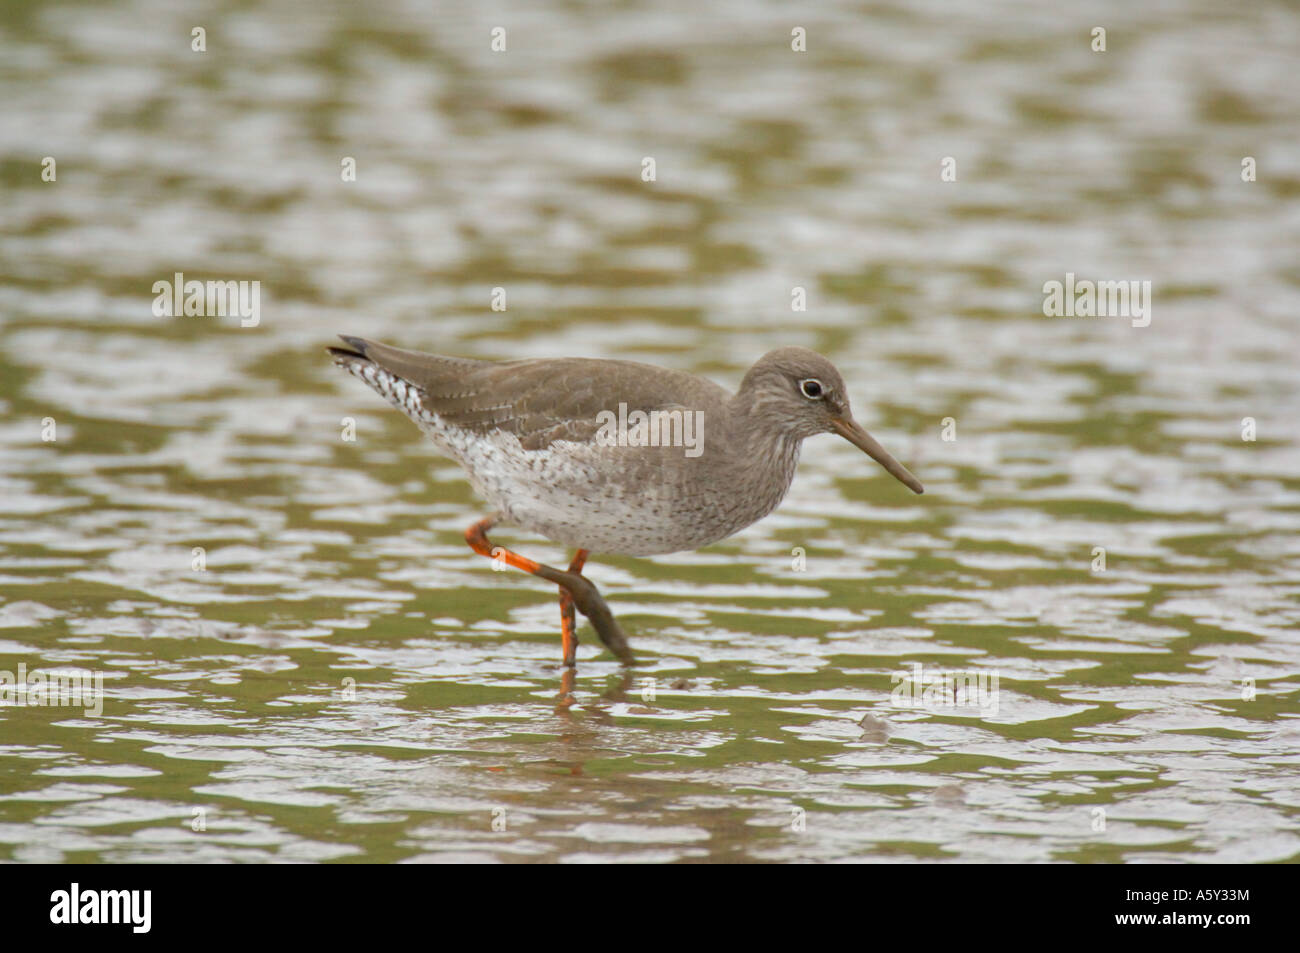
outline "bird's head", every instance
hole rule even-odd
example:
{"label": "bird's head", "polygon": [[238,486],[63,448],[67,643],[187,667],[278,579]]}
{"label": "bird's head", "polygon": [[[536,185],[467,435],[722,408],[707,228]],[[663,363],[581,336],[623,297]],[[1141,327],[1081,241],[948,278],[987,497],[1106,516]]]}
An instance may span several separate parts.
{"label": "bird's head", "polygon": [[894,477],[916,493],[924,493],[923,485],[854,420],[843,379],[832,363],[820,354],[802,347],[785,347],[767,353],[747,372],[737,396],[747,408],[750,415],[800,440],[821,433],[834,433],[844,438],[872,458]]}

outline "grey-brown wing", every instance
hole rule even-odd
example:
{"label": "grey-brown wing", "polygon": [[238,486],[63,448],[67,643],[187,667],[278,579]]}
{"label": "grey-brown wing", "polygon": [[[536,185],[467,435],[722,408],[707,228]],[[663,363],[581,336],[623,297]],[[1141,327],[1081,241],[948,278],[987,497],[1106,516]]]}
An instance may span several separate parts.
{"label": "grey-brown wing", "polygon": [[477,370],[442,388],[425,389],[425,405],[456,426],[475,431],[501,430],[515,434],[526,450],[543,449],[558,440],[588,443],[612,420],[625,420],[631,412],[682,409],[716,411],[730,396],[723,388],[691,375],[629,362],[569,358],[505,363]]}
{"label": "grey-brown wing", "polygon": [[480,433],[503,431],[515,434],[526,449],[541,449],[558,440],[590,442],[607,422],[602,413],[681,409],[717,412],[731,396],[725,389],[700,377],[634,362],[577,358],[540,359],[498,363],[408,351],[358,338],[343,338],[361,356],[420,389],[423,406],[457,428]]}

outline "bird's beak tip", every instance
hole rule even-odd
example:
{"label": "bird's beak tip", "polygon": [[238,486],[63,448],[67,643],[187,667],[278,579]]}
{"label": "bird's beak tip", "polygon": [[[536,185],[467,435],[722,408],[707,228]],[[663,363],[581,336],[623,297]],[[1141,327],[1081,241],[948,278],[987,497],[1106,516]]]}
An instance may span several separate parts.
{"label": "bird's beak tip", "polygon": [[924,487],[915,477],[858,424],[850,418],[836,418],[833,423],[834,431],[856,446],[877,462],[889,473],[919,496],[924,493]]}

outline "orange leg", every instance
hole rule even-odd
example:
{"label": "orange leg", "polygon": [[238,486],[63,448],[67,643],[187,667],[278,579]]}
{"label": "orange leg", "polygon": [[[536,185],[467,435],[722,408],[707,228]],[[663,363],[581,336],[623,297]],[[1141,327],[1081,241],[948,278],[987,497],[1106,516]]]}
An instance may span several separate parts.
{"label": "orange leg", "polygon": [[566,666],[574,665],[576,645],[574,608],[586,616],[604,644],[626,664],[631,664],[634,660],[624,635],[595,586],[580,571],[585,563],[587,551],[579,550],[567,572],[532,560],[491,544],[486,534],[498,518],[493,516],[478,521],[466,530],[465,537],[471,548],[481,555],[500,560],[513,567],[556,583],[561,588],[562,644]]}
{"label": "orange leg", "polygon": [[[576,650],[577,646],[575,608],[572,596],[567,588],[559,585],[564,665],[572,667],[576,664]],[[578,549],[568,569],[569,573],[580,574],[589,551]]]}
{"label": "orange leg", "polygon": [[477,522],[466,530],[465,537],[471,548],[478,554],[495,559],[500,559],[510,566],[532,574],[537,574],[541,564],[499,547],[493,547],[485,534],[496,522],[495,517],[488,517]]}

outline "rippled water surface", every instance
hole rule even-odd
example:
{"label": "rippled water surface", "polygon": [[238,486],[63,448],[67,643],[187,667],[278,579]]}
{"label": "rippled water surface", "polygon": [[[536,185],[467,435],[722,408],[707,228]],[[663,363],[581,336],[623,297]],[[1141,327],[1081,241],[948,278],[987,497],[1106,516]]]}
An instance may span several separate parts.
{"label": "rippled water surface", "polygon": [[[499,860],[1271,861],[1300,859],[1300,526],[1300,14],[1293,5],[974,3],[820,4],[805,13],[773,2],[478,5],[129,2],[1,5],[0,20],[0,670],[84,668],[103,676],[103,708],[0,706],[0,858],[25,861]],[[627,675],[584,626],[572,706],[564,706],[554,588],[469,554],[460,533],[485,508],[407,421],[329,363],[323,351],[336,332],[479,358],[579,355],[647,360],[736,384],[754,358],[784,343],[818,348],[843,370],[860,420],[927,483],[915,498],[842,440],[811,439],[785,505],[754,528],[697,553],[650,559],[600,558],[590,569],[644,662]],[[1149,327],[1121,318],[1044,317],[1043,284],[1066,277],[1153,282]],[[261,281],[261,319],[155,316],[151,286],[173,276]],[[895,676],[916,666],[998,677],[997,708],[898,705]],[[554,564],[568,555],[536,536],[502,533],[499,540]],[[1107,52],[1089,48],[1096,25],[1108,28]],[[489,48],[495,26],[507,28],[507,52]]]}

